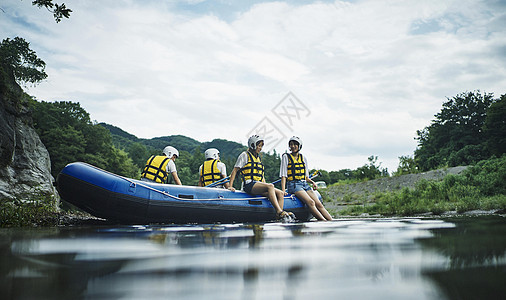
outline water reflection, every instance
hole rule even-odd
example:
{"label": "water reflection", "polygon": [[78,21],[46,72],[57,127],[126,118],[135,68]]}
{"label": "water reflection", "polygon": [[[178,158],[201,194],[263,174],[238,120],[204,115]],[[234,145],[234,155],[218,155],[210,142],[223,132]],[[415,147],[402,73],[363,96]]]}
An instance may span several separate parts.
{"label": "water reflection", "polygon": [[490,299],[504,295],[506,267],[505,218],[495,216],[441,220],[418,219],[339,220],[327,223],[315,222],[292,224],[269,223],[261,224],[183,225],[61,228],[33,230],[0,230],[1,290],[7,292],[7,298],[19,299],[30,298],[130,298],[227,299],[301,299],[317,297],[376,299],[385,298],[435,299],[485,295]]}
{"label": "water reflection", "polygon": [[421,240],[424,249],[431,249],[445,256],[447,260],[447,268],[437,269],[425,268],[423,274],[434,281],[449,298],[458,299],[504,299],[506,292],[506,229],[504,217],[468,217],[466,218],[455,218],[451,220],[457,225],[453,230],[443,229],[433,229],[435,238]]}

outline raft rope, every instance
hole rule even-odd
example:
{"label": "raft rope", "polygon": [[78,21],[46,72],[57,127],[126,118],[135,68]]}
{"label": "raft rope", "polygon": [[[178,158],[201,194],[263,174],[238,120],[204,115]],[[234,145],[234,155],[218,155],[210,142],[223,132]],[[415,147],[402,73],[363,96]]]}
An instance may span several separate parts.
{"label": "raft rope", "polygon": [[[188,201],[194,200],[195,201],[214,201],[231,200],[235,201],[254,200],[264,200],[262,199],[268,200],[267,197],[262,197],[240,198],[215,198],[203,199],[199,198],[197,199],[193,199],[181,198],[173,195],[165,191],[161,190],[159,190],[150,186],[139,182],[135,182],[129,179],[130,178],[123,177],[113,173],[111,173],[129,182],[131,187],[135,188],[136,184],[142,187],[162,194],[169,197],[177,200]],[[291,194],[290,196],[285,197],[293,200],[295,195]]]}

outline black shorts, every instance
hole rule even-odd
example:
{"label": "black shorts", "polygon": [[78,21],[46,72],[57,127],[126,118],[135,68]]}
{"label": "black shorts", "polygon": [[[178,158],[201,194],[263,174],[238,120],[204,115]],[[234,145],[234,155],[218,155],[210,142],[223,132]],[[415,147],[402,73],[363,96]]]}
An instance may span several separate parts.
{"label": "black shorts", "polygon": [[252,188],[257,181],[250,181],[250,182],[243,185],[243,189],[246,193],[251,194]]}

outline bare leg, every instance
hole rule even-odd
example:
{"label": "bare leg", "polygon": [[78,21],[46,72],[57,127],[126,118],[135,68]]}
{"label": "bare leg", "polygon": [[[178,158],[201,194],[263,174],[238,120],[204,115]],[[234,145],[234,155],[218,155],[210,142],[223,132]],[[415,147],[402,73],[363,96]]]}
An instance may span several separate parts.
{"label": "bare leg", "polygon": [[[266,196],[269,200],[275,209],[277,214],[281,213],[283,211],[282,206],[278,203],[278,197],[277,199],[276,189],[273,184],[260,182],[256,182],[253,186],[251,192],[252,194]],[[283,202],[284,198],[281,198],[281,204],[283,206]]]}
{"label": "bare leg", "polygon": [[333,220],[332,216],[329,213],[318,198],[316,194],[311,190],[307,191],[307,192],[311,198],[315,201],[315,205],[318,210],[323,216],[326,220]]}
{"label": "bare leg", "polygon": [[306,191],[302,190],[295,192],[295,195],[300,199],[305,202],[313,216],[318,220],[326,221],[326,219],[320,212],[316,207],[316,202],[319,202],[319,199],[315,202],[309,195]]}
{"label": "bare leg", "polygon": [[279,205],[282,210],[283,210],[284,206],[284,193],[279,189],[275,188],[276,197]]}

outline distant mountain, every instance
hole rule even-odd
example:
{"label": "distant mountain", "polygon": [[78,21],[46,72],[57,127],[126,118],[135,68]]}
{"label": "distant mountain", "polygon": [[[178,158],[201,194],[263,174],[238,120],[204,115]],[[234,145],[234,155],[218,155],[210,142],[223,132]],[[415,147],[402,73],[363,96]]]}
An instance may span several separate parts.
{"label": "distant mountain", "polygon": [[109,130],[112,135],[119,136],[124,138],[128,140],[136,141],[139,139],[134,135],[130,134],[119,128],[115,126],[109,124],[103,123],[99,123],[101,126]]}
{"label": "distant mountain", "polygon": [[209,148],[217,148],[220,152],[222,158],[236,158],[240,153],[246,149],[246,146],[230,141],[223,139],[215,139],[209,142],[200,142],[192,138],[181,135],[175,135],[159,137],[148,139],[137,138],[137,137],[115,126],[104,123],[98,123],[111,133],[113,144],[118,148],[128,150],[132,143],[139,143],[145,146],[150,152],[155,151],[161,151],[165,146],[170,145],[174,146],[180,151],[186,151],[192,153],[199,147],[202,153]]}
{"label": "distant mountain", "polygon": [[185,136],[179,135],[173,135],[171,136],[157,137],[150,139],[141,139],[141,143],[147,146],[152,147],[156,149],[162,149],[168,145],[174,146],[181,151],[187,151],[193,153],[197,147],[201,145],[201,143],[194,139]]}
{"label": "distant mountain", "polygon": [[209,142],[205,142],[201,144],[201,148],[203,152],[204,151],[209,148],[214,148],[218,149],[221,153],[221,157],[228,157],[237,158],[241,152],[247,149],[248,148],[244,145],[234,142],[223,139],[214,139],[213,141]]}

